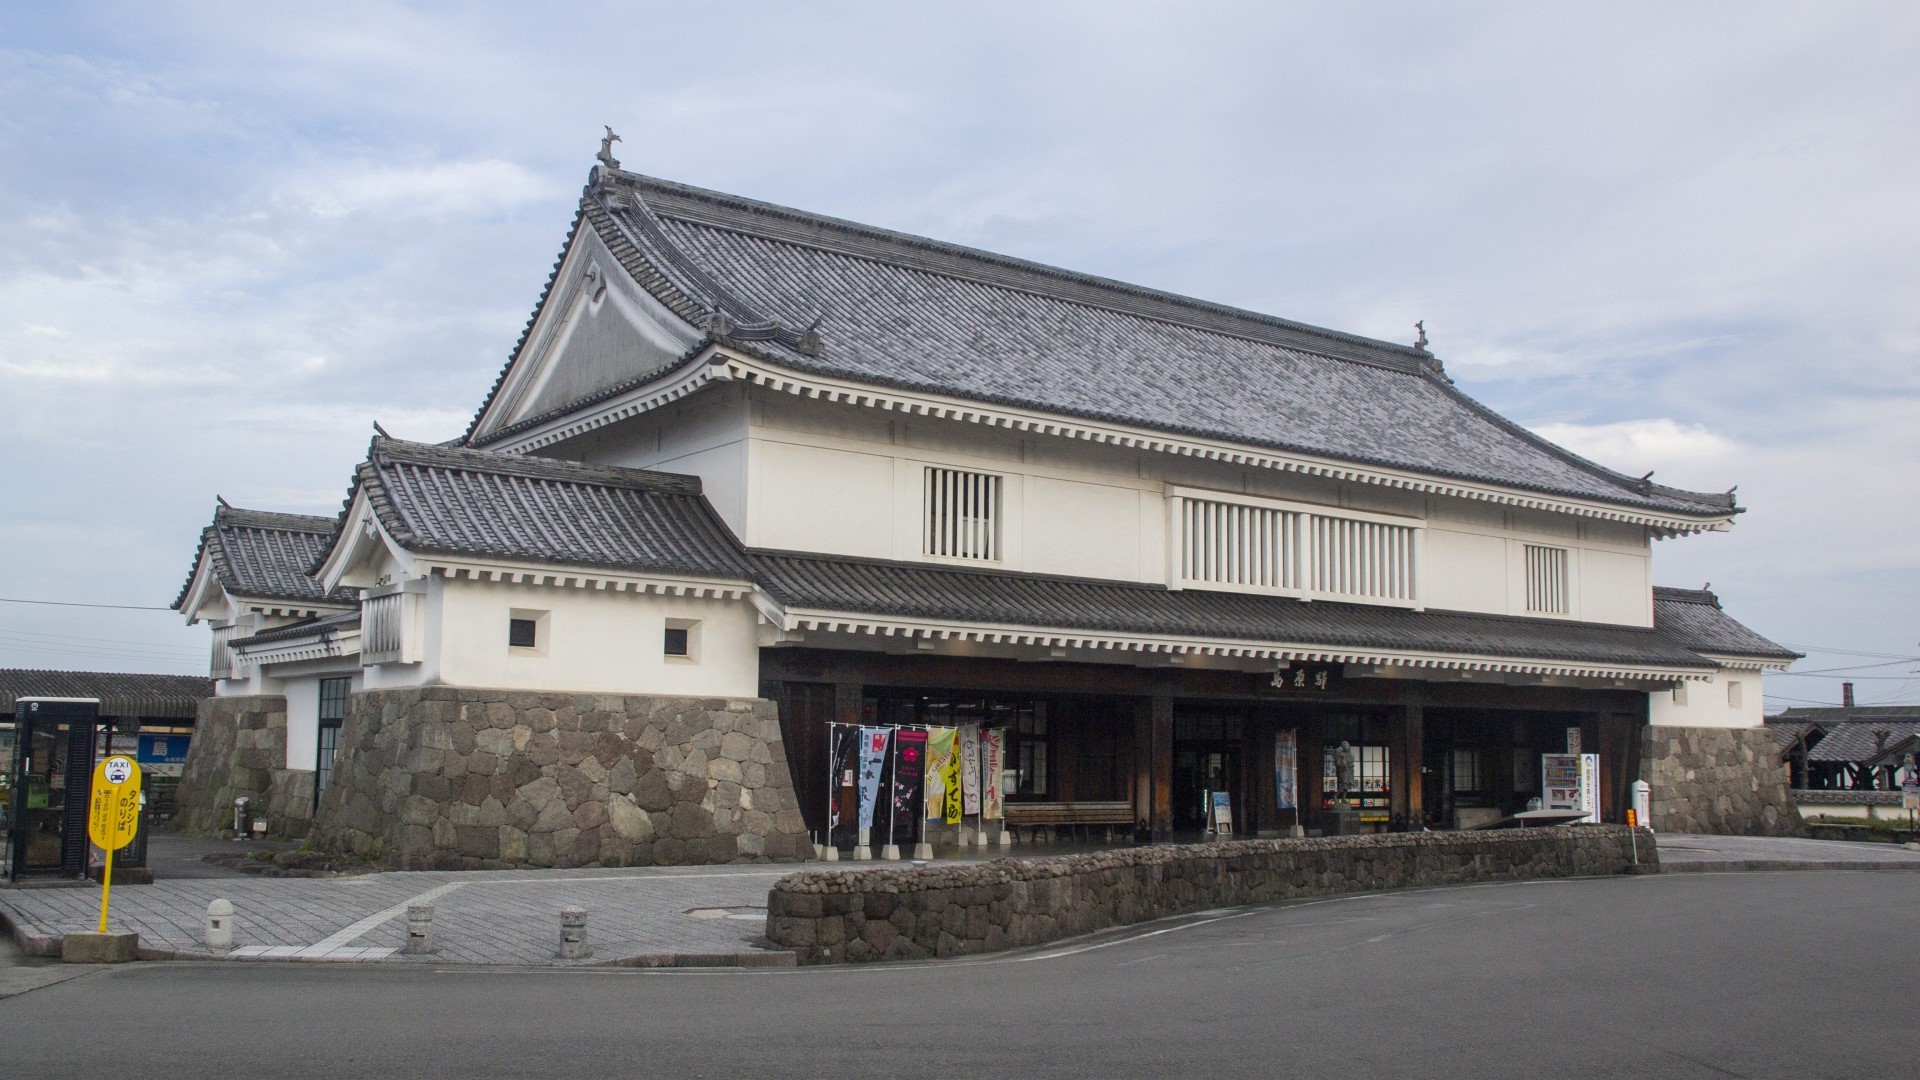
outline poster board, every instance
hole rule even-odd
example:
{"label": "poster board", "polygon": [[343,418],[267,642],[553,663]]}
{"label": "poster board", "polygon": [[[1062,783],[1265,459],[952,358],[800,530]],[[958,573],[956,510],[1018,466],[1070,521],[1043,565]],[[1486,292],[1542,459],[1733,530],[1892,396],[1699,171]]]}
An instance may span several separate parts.
{"label": "poster board", "polygon": [[1233,825],[1230,793],[1225,791],[1210,791],[1208,795],[1210,828],[1218,835],[1230,835],[1234,832]]}

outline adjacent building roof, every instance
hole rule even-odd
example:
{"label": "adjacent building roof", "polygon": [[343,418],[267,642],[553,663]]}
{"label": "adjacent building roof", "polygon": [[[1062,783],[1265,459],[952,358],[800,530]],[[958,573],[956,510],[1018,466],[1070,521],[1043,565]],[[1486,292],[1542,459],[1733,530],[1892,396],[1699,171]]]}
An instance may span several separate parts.
{"label": "adjacent building roof", "polygon": [[101,716],[194,720],[199,700],[213,697],[213,681],[205,676],[159,675],[123,673],[24,669],[0,669],[0,709],[11,719],[16,699],[26,697],[99,698]]}
{"label": "adjacent building roof", "polygon": [[1653,591],[1655,626],[1666,636],[1692,650],[1713,655],[1746,658],[1783,663],[1798,659],[1803,655],[1768,640],[1727,615],[1715,594],[1705,590],[1690,590],[1656,586]]}
{"label": "adjacent building roof", "polygon": [[1865,763],[1882,756],[1884,751],[1920,736],[1920,705],[1817,707],[1795,707],[1768,719],[1767,724],[1783,747],[1790,748],[1794,741],[1804,734],[1810,747],[1806,760],[1817,762],[1844,763]]}
{"label": "adjacent building roof", "polygon": [[[677,573],[742,580],[750,573],[735,539],[701,495],[701,481],[696,477],[445,447],[376,437],[356,474],[342,514],[351,513],[356,497],[363,494],[382,527],[403,549],[420,554],[478,557],[645,572]],[[315,569],[328,553],[322,549],[310,563]]]}
{"label": "adjacent building roof", "polygon": [[192,568],[172,606],[179,610],[186,603],[203,559],[210,561],[210,572],[230,595],[252,599],[281,600],[310,603],[355,605],[358,601],[352,590],[337,589],[329,593],[308,573],[318,555],[328,544],[335,524],[332,518],[241,509],[223,503],[216,508],[213,522],[203,530]]}
{"label": "adjacent building roof", "polygon": [[319,618],[306,619],[295,623],[262,631],[245,638],[230,640],[229,645],[236,648],[304,638],[316,634],[335,634],[345,631],[358,629],[361,623],[362,611],[356,609]]}
{"label": "adjacent building roof", "polygon": [[1171,590],[1158,586],[792,555],[755,553],[758,585],[787,606],[838,612],[983,624],[1268,642],[1301,643],[1345,649],[1449,653],[1589,664],[1612,664],[1710,670],[1713,665],[1660,631],[1574,622],[1404,609],[1201,590]]}
{"label": "adjacent building roof", "polygon": [[[575,225],[594,229],[638,284],[712,339],[791,370],[1243,444],[1512,487],[1686,517],[1723,518],[1738,511],[1730,494],[1690,493],[1616,473],[1544,441],[1457,391],[1426,350],[1363,338],[1160,291],[642,176],[599,169]],[[478,426],[506,378],[505,371],[467,434],[476,446],[502,435]],[[694,359],[697,350],[665,369],[631,372],[634,383],[662,376]],[[602,392],[548,415],[561,415],[606,395]]]}

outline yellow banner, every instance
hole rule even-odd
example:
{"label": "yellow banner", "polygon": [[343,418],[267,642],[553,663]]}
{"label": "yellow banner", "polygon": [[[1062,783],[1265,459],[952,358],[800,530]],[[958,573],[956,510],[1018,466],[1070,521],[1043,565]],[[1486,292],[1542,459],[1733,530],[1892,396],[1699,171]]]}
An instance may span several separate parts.
{"label": "yellow banner", "polygon": [[949,766],[957,766],[957,730],[952,728],[931,727],[928,731],[924,785],[924,814],[927,821],[938,822],[945,820],[948,790],[957,790],[957,781],[949,783]]}

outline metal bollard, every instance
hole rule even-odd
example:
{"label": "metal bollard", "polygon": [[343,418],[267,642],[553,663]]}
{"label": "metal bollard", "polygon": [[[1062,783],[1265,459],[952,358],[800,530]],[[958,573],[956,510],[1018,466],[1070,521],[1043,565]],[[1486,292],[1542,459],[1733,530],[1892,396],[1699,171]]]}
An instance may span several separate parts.
{"label": "metal bollard", "polygon": [[432,937],[432,923],[434,908],[432,904],[410,904],[407,908],[407,940],[402,952],[415,955],[432,953],[434,949]]}
{"label": "metal bollard", "polygon": [[204,941],[207,948],[215,950],[227,950],[232,948],[234,943],[233,920],[234,909],[231,903],[223,898],[217,898],[208,904]]}
{"label": "metal bollard", "polygon": [[583,959],[591,957],[593,951],[587,941],[586,932],[587,910],[579,907],[565,907],[560,912],[561,939],[558,956],[562,959]]}

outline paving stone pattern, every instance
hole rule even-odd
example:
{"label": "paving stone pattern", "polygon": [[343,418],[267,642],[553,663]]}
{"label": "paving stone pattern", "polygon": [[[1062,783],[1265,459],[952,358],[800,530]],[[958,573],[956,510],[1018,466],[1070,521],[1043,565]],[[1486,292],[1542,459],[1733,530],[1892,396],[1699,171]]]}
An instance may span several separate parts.
{"label": "paving stone pattern", "polygon": [[428,687],[356,694],[350,699],[333,776],[314,824],[313,840],[330,849],[382,855],[401,868],[452,869],[673,865],[797,861],[813,854],[794,794],[773,702],[757,699],[707,699],[536,693]]}
{"label": "paving stone pattern", "polygon": [[[968,866],[805,871],[780,879],[768,896],[768,937],[810,964],[944,957],[1033,945],[1102,929],[1212,908],[1372,890],[1478,881],[1613,874],[1633,867],[1632,830],[1617,825],[1464,833],[1383,834],[1354,837],[1246,841],[1124,849],[1045,860],[1010,859]],[[1658,866],[1652,835],[1638,832],[1638,860],[1648,871]]]}
{"label": "paving stone pattern", "polygon": [[1769,731],[1762,729],[1650,726],[1643,735],[1642,774],[1652,788],[1653,825],[1659,832],[1765,836],[1805,836],[1803,820],[1792,798],[1789,774]]}
{"label": "paving stone pattern", "polygon": [[[727,867],[467,872],[394,872],[354,878],[312,879],[194,879],[114,889],[111,927],[138,932],[146,958],[265,959],[555,965],[561,907],[588,908],[592,964],[676,954],[723,956],[760,952],[767,889],[785,870],[750,866]],[[0,890],[0,906],[25,952],[57,956],[61,935],[97,927],[98,888]],[[423,956],[400,955],[406,933],[405,906],[426,895],[434,906],[434,953]],[[235,948],[231,953],[206,950],[201,942],[207,905],[215,898],[227,898],[235,907]],[[726,910],[745,918],[711,917],[715,910]]]}

